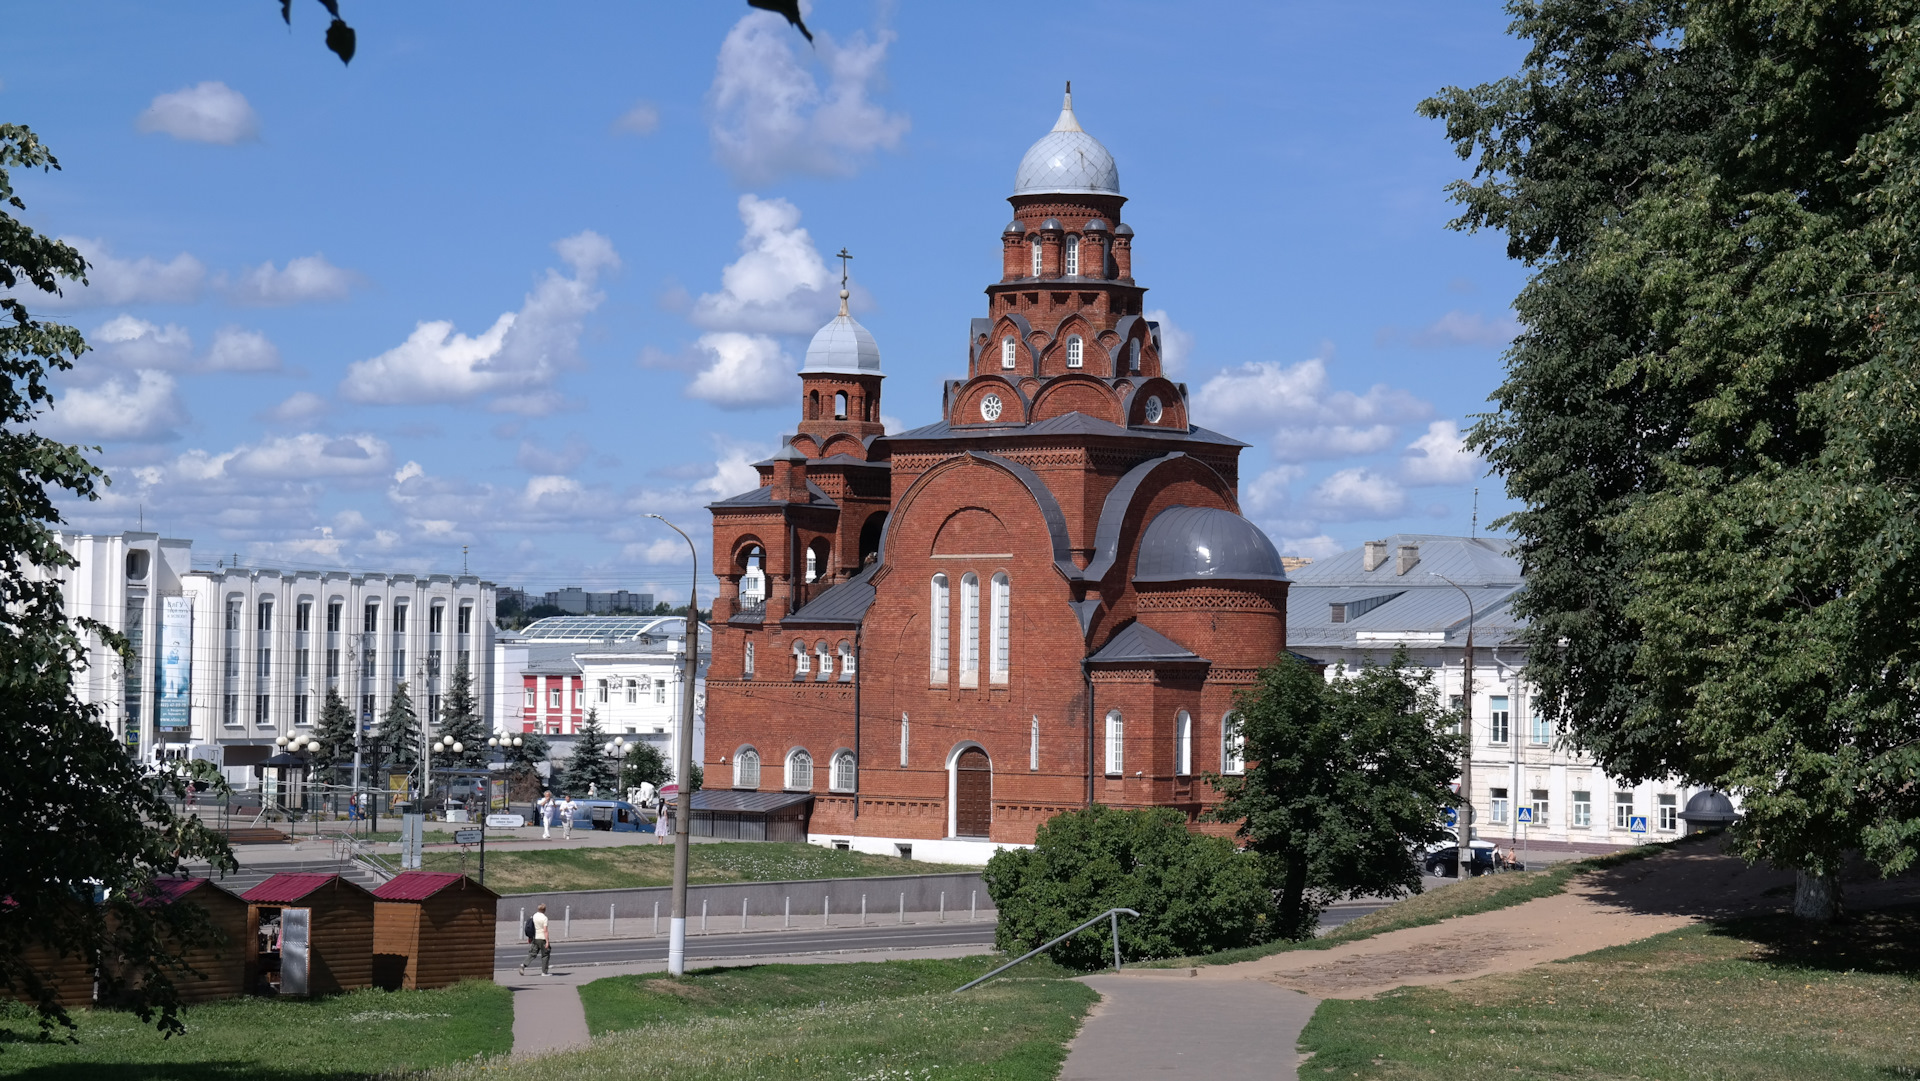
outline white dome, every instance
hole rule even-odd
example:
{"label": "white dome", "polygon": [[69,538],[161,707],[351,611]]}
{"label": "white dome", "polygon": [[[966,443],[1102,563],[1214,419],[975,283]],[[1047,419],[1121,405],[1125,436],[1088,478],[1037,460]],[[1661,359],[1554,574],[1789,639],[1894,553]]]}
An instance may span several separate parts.
{"label": "white dome", "polygon": [[845,307],[846,295],[843,290],[841,312],[815,334],[807,351],[802,371],[847,374],[881,374],[880,352],[876,341],[869,331],[849,315]]}
{"label": "white dome", "polygon": [[1072,194],[1120,194],[1117,166],[1110,152],[1097,140],[1081,128],[1072,110],[1070,90],[1059,119],[1053,129],[1030,147],[1017,169],[1014,195],[1061,193]]}

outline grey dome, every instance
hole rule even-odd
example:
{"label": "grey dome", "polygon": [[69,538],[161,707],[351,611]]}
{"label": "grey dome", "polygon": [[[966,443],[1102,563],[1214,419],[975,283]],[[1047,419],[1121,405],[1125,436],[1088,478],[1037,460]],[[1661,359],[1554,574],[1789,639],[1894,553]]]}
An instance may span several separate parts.
{"label": "grey dome", "polygon": [[1107,231],[1107,224],[1103,219],[1097,218],[1092,218],[1084,227],[1084,231],[1088,233],[1101,232]]}
{"label": "grey dome", "polygon": [[1082,129],[1073,113],[1069,91],[1058,121],[1052,130],[1031,146],[1022,159],[1017,170],[1014,195],[1059,193],[1120,195],[1117,167],[1112,156],[1100,142]]}
{"label": "grey dome", "polygon": [[1043,221],[1040,227],[1041,231],[1062,231],[1064,227],[1057,217],[1049,217]]}
{"label": "grey dome", "polygon": [[1003,235],[1008,234],[1024,234],[1024,228],[1021,222],[1016,219],[1008,224],[1003,231]]}
{"label": "grey dome", "polygon": [[1122,223],[1113,230],[1116,236],[1131,236],[1135,233],[1127,223]]}
{"label": "grey dome", "polygon": [[1691,797],[1679,817],[1690,824],[1708,826],[1729,824],[1740,818],[1729,797],[1719,791],[1710,789],[1698,793]]}
{"label": "grey dome", "polygon": [[802,371],[847,374],[881,374],[881,359],[877,343],[871,333],[847,313],[843,292],[841,313],[816,333],[808,347]]}
{"label": "grey dome", "polygon": [[1217,581],[1284,581],[1288,579],[1278,552],[1263,531],[1242,516],[1217,508],[1171,506],[1157,515],[1146,528],[1141,541],[1133,582]]}

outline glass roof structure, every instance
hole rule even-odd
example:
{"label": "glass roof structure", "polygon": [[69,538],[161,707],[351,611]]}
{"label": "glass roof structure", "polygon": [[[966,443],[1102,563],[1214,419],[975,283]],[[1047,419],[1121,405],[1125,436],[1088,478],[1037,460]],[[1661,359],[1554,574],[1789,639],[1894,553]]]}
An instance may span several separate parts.
{"label": "glass roof structure", "polygon": [[553,616],[535,621],[517,633],[524,639],[557,642],[570,641],[593,642],[634,640],[643,637],[664,639],[684,635],[684,618],[675,616]]}

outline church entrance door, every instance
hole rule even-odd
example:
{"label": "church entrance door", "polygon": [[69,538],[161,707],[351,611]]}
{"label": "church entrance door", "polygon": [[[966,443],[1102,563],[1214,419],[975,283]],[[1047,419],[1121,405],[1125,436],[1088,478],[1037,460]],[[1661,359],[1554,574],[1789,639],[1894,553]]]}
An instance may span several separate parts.
{"label": "church entrance door", "polygon": [[985,838],[989,836],[991,821],[991,764],[987,754],[978,748],[969,748],[960,755],[956,763],[955,806],[956,836]]}

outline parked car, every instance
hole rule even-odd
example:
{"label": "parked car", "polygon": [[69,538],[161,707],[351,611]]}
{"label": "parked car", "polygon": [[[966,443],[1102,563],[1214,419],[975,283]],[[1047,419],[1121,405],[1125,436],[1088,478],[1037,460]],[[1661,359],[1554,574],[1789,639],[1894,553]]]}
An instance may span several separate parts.
{"label": "parked car", "polygon": [[[1460,852],[1457,845],[1448,845],[1428,851],[1423,861],[1427,875],[1439,877],[1460,877]],[[1468,843],[1467,872],[1470,877],[1493,872],[1495,868],[1495,852],[1497,847],[1492,841],[1476,840]]]}

